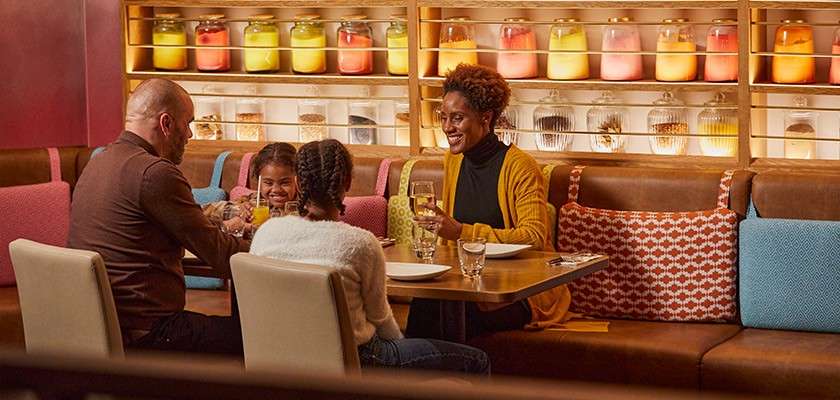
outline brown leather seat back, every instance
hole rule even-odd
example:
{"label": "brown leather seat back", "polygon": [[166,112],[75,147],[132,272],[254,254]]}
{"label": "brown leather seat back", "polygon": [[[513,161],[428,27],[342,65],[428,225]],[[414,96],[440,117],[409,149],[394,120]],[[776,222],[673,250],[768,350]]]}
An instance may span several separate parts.
{"label": "brown leather seat back", "polygon": [[[409,182],[414,181],[430,181],[434,182],[435,190],[438,200],[442,197],[443,171],[443,164],[442,160],[421,159],[415,163],[410,176]],[[400,176],[402,168],[407,160],[395,160],[391,165],[389,174],[388,185],[388,197],[398,194]]]}
{"label": "brown leather seat back", "polygon": [[[44,147],[34,149],[7,149],[0,151],[0,187],[35,184],[49,182],[51,178],[50,171],[50,161],[48,153]],[[61,162],[61,170],[62,180],[68,183],[72,191],[77,181],[77,155],[84,147],[61,147],[59,151]]]}
{"label": "brown leather seat back", "polygon": [[354,166],[351,186],[347,196],[366,196],[375,195],[375,188],[379,169],[382,158],[354,157],[353,161]]}
{"label": "brown leather seat back", "polygon": [[753,180],[752,191],[752,198],[760,217],[773,218],[819,220],[840,220],[840,174],[832,174],[799,173],[779,171],[759,172]]}
{"label": "brown leather seat back", "polygon": [[[582,205],[591,207],[616,210],[645,211],[692,211],[712,209],[716,207],[719,183],[724,169],[671,169],[591,166],[584,170],[581,180],[581,188],[578,201]],[[552,172],[550,184],[549,201],[558,209],[568,201],[569,175],[573,167],[569,165],[558,165]],[[753,173],[739,169],[734,175],[731,190],[730,207],[743,217],[746,213],[748,190]]]}

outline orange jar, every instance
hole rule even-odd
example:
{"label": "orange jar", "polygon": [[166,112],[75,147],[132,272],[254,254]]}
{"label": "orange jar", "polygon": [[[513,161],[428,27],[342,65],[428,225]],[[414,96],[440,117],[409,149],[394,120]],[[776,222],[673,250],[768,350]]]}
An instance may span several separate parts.
{"label": "orange jar", "polygon": [[[774,55],[772,62],[771,80],[775,83],[790,84],[805,84],[815,82],[815,59],[809,56],[797,55],[786,56]],[[802,20],[782,20],[782,25],[778,27],[775,37],[774,53],[814,54],[813,28]]]}

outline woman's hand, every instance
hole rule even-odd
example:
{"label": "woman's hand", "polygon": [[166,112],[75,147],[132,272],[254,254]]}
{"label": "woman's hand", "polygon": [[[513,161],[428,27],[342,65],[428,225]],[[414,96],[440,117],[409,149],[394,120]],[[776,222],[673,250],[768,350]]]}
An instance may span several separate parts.
{"label": "woman's hand", "polygon": [[432,202],[429,202],[423,205],[425,208],[434,212],[434,216],[422,215],[415,216],[414,220],[418,222],[435,222],[439,224],[440,228],[437,234],[441,237],[448,240],[456,240],[460,238],[463,225],[447,214]]}

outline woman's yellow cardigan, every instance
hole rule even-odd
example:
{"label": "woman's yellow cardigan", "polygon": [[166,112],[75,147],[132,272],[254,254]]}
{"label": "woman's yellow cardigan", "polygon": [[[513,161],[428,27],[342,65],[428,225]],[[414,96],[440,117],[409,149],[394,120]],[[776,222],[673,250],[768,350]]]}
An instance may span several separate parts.
{"label": "woman's yellow cardigan", "polygon": [[[497,192],[498,200],[504,222],[504,229],[495,229],[485,224],[463,224],[461,238],[482,237],[492,243],[529,244],[535,249],[550,251],[554,249],[549,237],[549,228],[551,224],[548,220],[546,192],[544,178],[538,165],[532,157],[512,144],[507,152],[500,171]],[[571,297],[568,289],[563,285],[528,298],[532,311],[532,323],[527,327],[538,329],[566,321]],[[449,216],[453,215],[457,183],[463,156],[446,152],[444,159],[444,174],[442,200],[444,209]]]}

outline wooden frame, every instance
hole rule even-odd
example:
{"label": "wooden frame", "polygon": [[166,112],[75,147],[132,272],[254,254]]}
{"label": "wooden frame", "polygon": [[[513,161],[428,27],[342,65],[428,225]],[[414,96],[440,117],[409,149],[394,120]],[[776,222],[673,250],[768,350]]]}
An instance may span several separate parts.
{"label": "wooden frame", "polygon": [[[739,81],[730,83],[637,81],[631,82],[609,82],[596,79],[577,81],[557,81],[545,79],[509,80],[511,88],[533,89],[655,91],[681,89],[692,92],[703,91],[727,91],[737,94],[739,127],[737,156],[733,158],[700,156],[664,156],[649,154],[604,154],[584,152],[553,153],[528,151],[541,162],[575,162],[653,167],[715,167],[815,169],[835,168],[840,166],[840,160],[790,160],[766,158],[767,110],[761,107],[772,93],[840,96],[840,87],[826,84],[798,85],[766,84],[762,78],[768,54],[765,49],[766,29],[759,24],[766,20],[766,9],[840,9],[840,2],[829,0],[803,1],[705,0],[607,0],[601,1],[533,0],[335,0],[328,3],[312,0],[122,0],[124,40],[124,78],[126,94],[141,80],[157,77],[186,81],[252,83],[407,86],[411,119],[409,126],[410,145],[406,147],[375,145],[367,146],[359,145],[351,146],[356,155],[368,157],[402,157],[415,156],[439,158],[445,150],[428,146],[431,135],[423,130],[432,125],[432,105],[422,99],[439,95],[442,78],[433,76],[437,55],[436,49],[442,11],[447,8],[589,9],[693,9],[716,8],[736,10],[739,30]],[[391,76],[384,74],[361,76],[344,76],[336,74],[310,75],[296,75],[289,73],[254,75],[242,72],[204,73],[193,70],[172,72],[156,71],[151,68],[151,50],[148,45],[138,47],[136,37],[150,37],[152,10],[154,6],[169,7],[255,8],[356,8],[405,7],[408,19],[409,39],[409,76]],[[193,141],[189,148],[202,150],[231,149],[252,150],[261,143],[228,141]]]}

